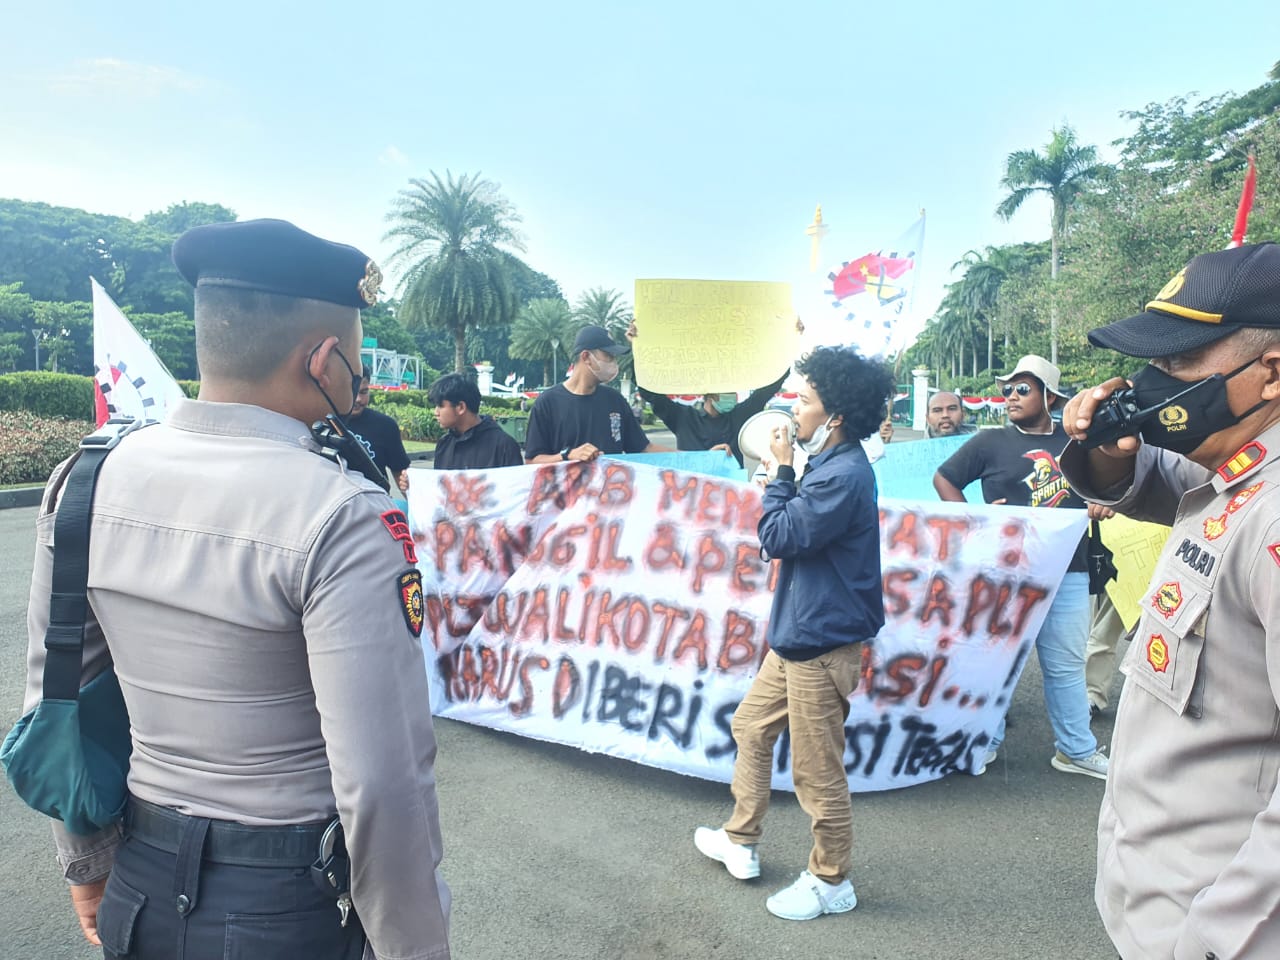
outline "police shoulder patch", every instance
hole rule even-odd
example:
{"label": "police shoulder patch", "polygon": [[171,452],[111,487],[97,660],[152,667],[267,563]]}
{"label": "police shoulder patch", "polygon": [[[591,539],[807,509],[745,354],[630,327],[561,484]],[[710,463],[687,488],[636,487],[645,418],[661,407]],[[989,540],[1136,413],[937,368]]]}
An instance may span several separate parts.
{"label": "police shoulder patch", "polygon": [[397,585],[401,610],[408,628],[415,638],[420,636],[423,628],[425,603],[423,593],[421,572],[415,569],[401,573],[397,579]]}
{"label": "police shoulder patch", "polygon": [[1280,566],[1280,543],[1276,543],[1268,546],[1267,549],[1268,553],[1275,562]]}

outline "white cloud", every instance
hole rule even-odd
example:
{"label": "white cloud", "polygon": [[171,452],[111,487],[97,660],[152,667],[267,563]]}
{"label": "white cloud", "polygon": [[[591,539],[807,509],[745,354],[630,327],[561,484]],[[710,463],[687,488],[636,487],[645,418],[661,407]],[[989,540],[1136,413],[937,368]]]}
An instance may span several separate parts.
{"label": "white cloud", "polygon": [[139,96],[152,96],[168,92],[193,92],[207,88],[209,84],[207,80],[174,67],[125,61],[113,58],[99,58],[79,62],[68,72],[54,78],[50,86],[53,92],[65,94],[110,91],[121,94]]}
{"label": "white cloud", "polygon": [[388,145],[378,157],[379,164],[383,166],[400,167],[407,167],[410,161],[407,155],[394,145]]}

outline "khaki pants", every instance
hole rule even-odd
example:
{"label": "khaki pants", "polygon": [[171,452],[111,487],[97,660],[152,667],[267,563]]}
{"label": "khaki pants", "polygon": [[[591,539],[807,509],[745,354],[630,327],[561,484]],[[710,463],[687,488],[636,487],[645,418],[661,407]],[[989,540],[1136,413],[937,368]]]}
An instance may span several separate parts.
{"label": "khaki pants", "polygon": [[1126,633],[1125,626],[1106,591],[1094,597],[1094,609],[1086,651],[1085,677],[1089,702],[1100,710],[1105,710],[1109,704],[1109,698],[1115,671],[1116,650],[1119,639]]}
{"label": "khaki pants", "polygon": [[735,712],[731,728],[738,748],[732,784],[735,809],[723,828],[734,843],[755,844],[760,840],[770,799],[774,746],[783,728],[789,726],[792,775],[801,808],[811,817],[814,842],[808,868],[811,874],[829,883],[838,884],[850,873],[853,837],[851,801],[844,765],[845,742],[844,723],[849,711],[849,697],[857,683],[861,661],[860,642],[835,649],[809,661],[787,661],[769,651],[748,693]]}

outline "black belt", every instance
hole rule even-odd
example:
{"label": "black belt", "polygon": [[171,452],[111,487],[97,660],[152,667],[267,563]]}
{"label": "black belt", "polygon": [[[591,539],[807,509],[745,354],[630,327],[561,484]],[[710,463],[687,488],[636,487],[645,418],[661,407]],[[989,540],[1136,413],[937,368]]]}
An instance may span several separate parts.
{"label": "black belt", "polygon": [[[248,867],[310,867],[316,860],[321,840],[330,820],[287,826],[252,826],[218,820],[210,820],[202,856],[205,861]],[[193,819],[172,809],[130,797],[125,816],[125,833],[157,848],[176,855],[186,826]]]}

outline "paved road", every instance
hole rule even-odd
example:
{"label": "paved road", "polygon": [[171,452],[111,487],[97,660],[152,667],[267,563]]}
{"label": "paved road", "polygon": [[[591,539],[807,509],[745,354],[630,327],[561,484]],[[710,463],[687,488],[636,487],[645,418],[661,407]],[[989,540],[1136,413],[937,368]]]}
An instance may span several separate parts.
{"label": "paved road", "polygon": [[[728,812],[727,787],[442,720],[438,769],[448,877],[454,889],[453,940],[459,960],[723,958],[729,960],[848,957],[875,960],[1115,960],[1092,906],[1094,827],[1102,783],[1053,771],[1037,667],[1031,664],[1016,699],[1007,755],[981,778],[959,776],[902,791],[855,797],[855,881],[861,905],[851,914],[799,924],[776,920],[764,910],[764,897],[803,869],[807,852],[807,821],[792,795],[776,793],[762,852],[763,877],[743,884],[694,851],[690,836],[695,824],[717,824]],[[0,786],[0,959],[56,960],[97,956],[81,939],[51,853],[46,824]],[[35,508],[0,510],[0,720],[6,729],[16,719],[24,673],[25,615]],[[1105,717],[1096,727],[1102,742],[1109,742],[1111,724]]]}

